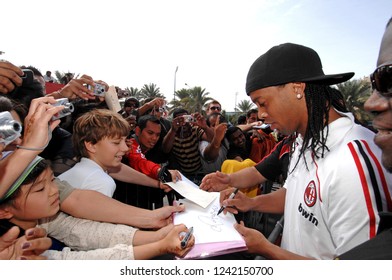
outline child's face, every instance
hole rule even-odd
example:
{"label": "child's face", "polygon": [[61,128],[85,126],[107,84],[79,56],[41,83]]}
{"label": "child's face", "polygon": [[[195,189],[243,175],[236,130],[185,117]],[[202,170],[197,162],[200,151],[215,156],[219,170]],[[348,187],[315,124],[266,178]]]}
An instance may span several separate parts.
{"label": "child's face", "polygon": [[90,151],[91,159],[95,161],[98,164],[105,170],[115,167],[118,167],[121,163],[122,158],[128,151],[128,147],[125,141],[127,137],[111,138],[106,137],[97,143],[93,145]]}
{"label": "child's face", "polygon": [[51,169],[47,168],[33,183],[21,186],[21,193],[15,200],[15,207],[13,207],[13,218],[24,221],[30,221],[53,216],[59,211],[59,194],[57,186],[55,182],[53,173]]}

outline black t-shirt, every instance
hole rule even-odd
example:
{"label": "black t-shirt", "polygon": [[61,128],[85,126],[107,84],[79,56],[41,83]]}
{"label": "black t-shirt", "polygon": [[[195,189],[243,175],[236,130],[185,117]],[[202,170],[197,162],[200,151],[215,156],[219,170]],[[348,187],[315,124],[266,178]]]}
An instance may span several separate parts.
{"label": "black t-shirt", "polygon": [[271,153],[255,166],[259,173],[267,179],[271,181],[277,181],[281,174],[284,182],[287,177],[289,162],[291,146],[296,137],[292,136],[288,136],[281,141],[276,145]]}

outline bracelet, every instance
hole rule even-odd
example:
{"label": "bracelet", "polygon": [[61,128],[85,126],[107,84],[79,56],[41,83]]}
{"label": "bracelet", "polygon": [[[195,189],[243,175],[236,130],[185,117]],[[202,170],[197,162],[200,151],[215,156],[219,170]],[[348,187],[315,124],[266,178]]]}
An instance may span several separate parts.
{"label": "bracelet", "polygon": [[46,147],[36,148],[28,147],[17,145],[16,147],[19,149],[23,149],[33,151],[42,151],[47,147],[45,146]]}
{"label": "bracelet", "polygon": [[37,148],[33,147],[29,147],[18,145],[17,144],[16,148],[21,149],[33,151],[43,151],[48,145],[52,137],[52,132],[48,124],[48,140],[46,144],[42,147]]}
{"label": "bracelet", "polygon": [[157,184],[159,190],[161,187],[161,182],[162,181],[158,180],[158,186]]}

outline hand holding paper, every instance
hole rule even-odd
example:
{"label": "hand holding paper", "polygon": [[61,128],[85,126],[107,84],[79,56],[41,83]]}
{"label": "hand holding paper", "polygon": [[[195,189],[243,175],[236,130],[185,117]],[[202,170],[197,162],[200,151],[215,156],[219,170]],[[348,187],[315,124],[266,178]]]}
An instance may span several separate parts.
{"label": "hand holding paper", "polygon": [[182,174],[181,175],[182,180],[180,180],[174,183],[175,182],[169,182],[165,183],[184,197],[191,201],[192,201],[197,204],[204,208],[206,208],[215,198],[215,196],[208,192],[201,190],[198,186],[188,179]]}

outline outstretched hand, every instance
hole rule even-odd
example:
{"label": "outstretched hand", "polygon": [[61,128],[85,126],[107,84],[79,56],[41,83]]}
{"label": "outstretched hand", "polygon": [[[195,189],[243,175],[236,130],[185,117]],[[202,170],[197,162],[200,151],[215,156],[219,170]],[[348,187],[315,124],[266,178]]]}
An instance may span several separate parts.
{"label": "outstretched hand", "polygon": [[230,178],[228,174],[223,173],[219,171],[214,172],[216,173],[211,173],[207,175],[203,178],[202,182],[200,185],[200,189],[211,192],[214,192],[221,191],[229,187],[230,182]]}
{"label": "outstretched hand", "polygon": [[185,206],[183,205],[178,205],[176,206],[165,206],[152,211],[153,215],[153,219],[152,217],[153,223],[152,228],[161,228],[169,224],[173,223],[173,213],[185,211]]}

